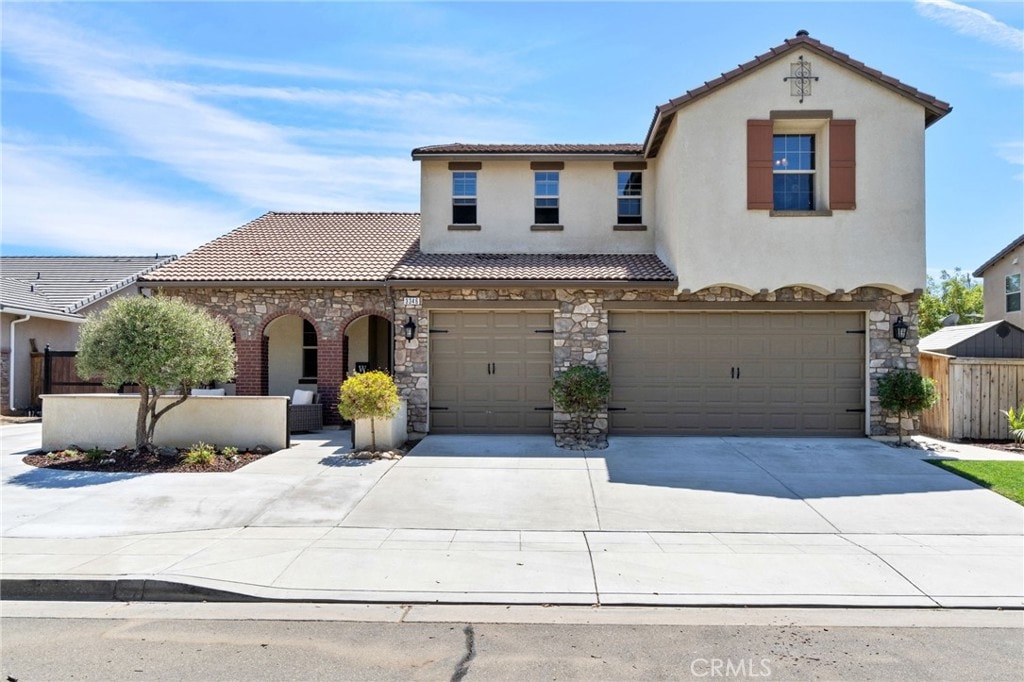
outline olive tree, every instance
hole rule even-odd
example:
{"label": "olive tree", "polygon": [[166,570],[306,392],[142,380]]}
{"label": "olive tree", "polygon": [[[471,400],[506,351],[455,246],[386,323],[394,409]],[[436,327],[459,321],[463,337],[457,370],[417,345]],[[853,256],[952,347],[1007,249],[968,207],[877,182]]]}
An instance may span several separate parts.
{"label": "olive tree", "polygon": [[[224,322],[213,318],[199,307],[171,298],[134,296],[116,299],[106,309],[89,316],[82,329],[78,346],[77,368],[80,375],[100,377],[105,386],[116,387],[126,384],[138,384],[140,397],[136,422],[136,448],[140,450],[152,449],[156,424],[162,416],[188,399],[192,387],[213,381],[226,381],[234,375],[235,353],[231,327]],[[174,401],[158,409],[159,398],[173,388],[180,392]]]}
{"label": "olive tree", "polygon": [[374,370],[353,375],[344,381],[340,387],[338,409],[341,416],[346,420],[369,419],[371,431],[371,449],[376,452],[375,420],[394,417],[400,406],[400,399],[393,378],[384,372]]}
{"label": "olive tree", "polygon": [[[934,380],[909,370],[894,370],[878,379],[878,391],[879,403],[882,408],[896,413],[899,418],[905,414],[909,417],[935,405],[939,398]],[[899,442],[902,445],[902,419],[899,419]]]}

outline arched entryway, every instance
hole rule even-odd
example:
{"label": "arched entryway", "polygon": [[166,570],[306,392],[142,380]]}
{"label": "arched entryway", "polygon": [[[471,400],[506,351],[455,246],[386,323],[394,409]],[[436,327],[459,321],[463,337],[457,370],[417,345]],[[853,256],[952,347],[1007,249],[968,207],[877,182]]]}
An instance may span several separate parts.
{"label": "arched entryway", "polygon": [[346,377],[358,372],[377,370],[393,374],[394,331],[390,320],[377,314],[367,314],[353,320],[345,327],[343,345],[343,358]]}
{"label": "arched entryway", "polygon": [[316,391],[318,382],[319,335],[313,322],[297,314],[284,314],[267,323],[263,333],[264,355],[263,391],[264,395],[284,395],[291,396],[296,389]]}

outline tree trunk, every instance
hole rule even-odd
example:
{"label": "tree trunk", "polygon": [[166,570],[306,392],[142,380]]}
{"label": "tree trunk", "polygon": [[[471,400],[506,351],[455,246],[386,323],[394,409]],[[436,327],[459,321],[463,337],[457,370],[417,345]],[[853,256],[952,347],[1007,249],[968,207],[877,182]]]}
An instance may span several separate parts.
{"label": "tree trunk", "polygon": [[149,400],[150,388],[146,385],[139,385],[140,397],[137,413],[135,441],[136,450],[142,450],[147,444],[148,428]]}
{"label": "tree trunk", "polygon": [[373,452],[377,451],[375,435],[375,419],[372,417],[370,417],[371,437],[371,449]]}

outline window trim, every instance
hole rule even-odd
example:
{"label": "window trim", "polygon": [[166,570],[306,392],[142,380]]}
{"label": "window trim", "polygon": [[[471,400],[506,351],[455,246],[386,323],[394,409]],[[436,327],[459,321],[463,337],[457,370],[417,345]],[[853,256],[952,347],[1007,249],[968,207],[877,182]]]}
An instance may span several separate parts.
{"label": "window trim", "polygon": [[[478,206],[478,175],[476,170],[452,170],[452,221],[451,225],[479,225]],[[461,175],[464,180],[472,177],[473,194],[461,194],[457,193],[457,187]],[[467,208],[472,206],[472,220],[458,220],[457,207]],[[473,203],[458,203],[461,202],[471,202]]]}
{"label": "window trim", "polygon": [[[1022,294],[1021,287],[1021,273],[1015,273],[1006,276],[1004,282],[1005,299],[1004,300],[1005,311],[1008,313],[1021,311]],[[1011,298],[1016,301],[1016,307],[1011,309]],[[1016,290],[1011,290],[1011,280],[1014,284]]]}
{"label": "window trim", "polygon": [[[560,225],[560,170],[542,170],[534,172],[534,220],[533,225]],[[542,182],[546,184],[554,183],[555,194],[542,194],[538,192],[538,185]],[[553,212],[552,219],[542,219],[540,211]],[[553,205],[543,206],[539,205],[540,201],[553,202]],[[546,176],[542,180],[541,176]]]}
{"label": "window trim", "polygon": [[[818,135],[811,131],[780,131],[776,126],[772,133],[772,153],[773,163],[772,172],[773,194],[773,205],[772,212],[776,214],[814,213],[820,210],[820,199],[819,195],[820,185],[818,171]],[[780,191],[775,188],[776,178],[782,176],[795,176],[808,177],[810,184],[810,206],[805,208],[789,209],[778,208]],[[780,168],[780,162],[776,157],[776,143],[781,138],[807,138],[810,143],[810,168]]]}
{"label": "window trim", "polygon": [[[318,336],[316,328],[309,320],[303,318],[302,347],[302,370],[300,383],[316,383],[318,376],[318,364],[319,360],[318,345]],[[316,371],[311,374],[307,374],[307,351],[313,351],[314,362]],[[311,345],[307,343],[307,326],[312,331],[313,339],[315,343]]]}
{"label": "window trim", "polygon": [[[617,170],[616,175],[616,225],[643,225],[643,170]],[[622,208],[623,202],[633,202],[637,202],[639,210],[636,214],[628,214],[623,212]],[[632,184],[633,176],[637,176],[636,188],[638,193],[634,194],[627,193]],[[623,176],[627,177],[623,183]]]}

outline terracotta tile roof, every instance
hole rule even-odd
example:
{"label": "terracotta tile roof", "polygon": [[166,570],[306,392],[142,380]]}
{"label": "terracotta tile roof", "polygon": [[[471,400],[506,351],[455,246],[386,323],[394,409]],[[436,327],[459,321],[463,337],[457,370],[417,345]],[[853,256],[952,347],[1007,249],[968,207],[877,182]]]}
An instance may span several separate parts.
{"label": "terracotta tile roof", "polygon": [[419,213],[280,213],[270,212],[231,232],[190,252],[174,262],[147,275],[146,281],[183,282],[383,282],[396,263],[419,243]]}
{"label": "terracotta tile roof", "polygon": [[1024,244],[1024,233],[1016,238],[973,272],[973,276],[978,277],[984,277],[984,272],[1001,259],[1015,249]]}
{"label": "terracotta tile roof", "polygon": [[804,31],[799,31],[796,36],[726,73],[657,107],[644,146],[647,156],[656,156],[661,143],[676,112],[683,107],[729,83],[781,58],[794,50],[803,48],[815,53],[839,65],[850,69],[875,82],[917,102],[925,108],[925,127],[929,126],[950,112],[952,108],[949,104],[899,81],[811,37]]}
{"label": "terracotta tile roof", "polygon": [[654,254],[599,254],[577,255],[533,254],[425,254],[417,251],[402,261],[393,271],[392,280],[505,280],[642,281],[674,282],[676,278],[670,269]]}
{"label": "terracotta tile roof", "polygon": [[413,158],[432,155],[515,154],[542,155],[596,154],[640,155],[643,150],[642,145],[634,143],[588,144],[475,144],[451,143],[417,148],[412,151]]}
{"label": "terracotta tile roof", "polygon": [[173,260],[175,256],[95,256],[7,256],[0,258],[3,280],[0,296],[0,307],[9,312],[20,311],[72,316],[86,306],[134,283],[143,274]]}

